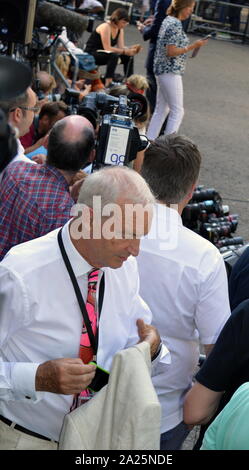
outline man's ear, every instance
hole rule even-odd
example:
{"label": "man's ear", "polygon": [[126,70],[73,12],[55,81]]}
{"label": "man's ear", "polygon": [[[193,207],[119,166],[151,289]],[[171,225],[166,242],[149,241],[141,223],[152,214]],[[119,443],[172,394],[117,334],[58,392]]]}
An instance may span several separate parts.
{"label": "man's ear", "polygon": [[93,216],[93,209],[89,207],[87,208],[89,212],[89,220],[91,239],[93,236],[93,234],[95,230],[94,225],[96,222],[96,221]]}
{"label": "man's ear", "polygon": [[196,187],[196,181],[191,187],[186,197],[188,198],[188,200],[192,199],[193,193]]}
{"label": "man's ear", "polygon": [[14,127],[18,127],[22,118],[22,110],[20,108],[16,108],[15,110],[11,112],[10,117],[11,125],[12,123]]}

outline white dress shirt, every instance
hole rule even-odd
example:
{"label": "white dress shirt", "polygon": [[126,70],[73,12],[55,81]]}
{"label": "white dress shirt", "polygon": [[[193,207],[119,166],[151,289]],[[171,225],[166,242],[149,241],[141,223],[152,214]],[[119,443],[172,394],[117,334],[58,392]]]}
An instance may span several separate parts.
{"label": "white dress shirt", "polygon": [[[64,416],[69,412],[73,400],[72,396],[35,391],[35,376],[38,365],[48,360],[59,358],[69,358],[78,357],[82,323],[82,316],[71,281],[60,252],[57,240],[58,229],[44,236],[22,244],[11,249],[0,265],[0,355],[3,359],[0,363],[0,414],[26,428],[55,440],[58,440]],[[98,364],[109,371],[113,356],[118,351],[138,342],[136,322],[137,318],[143,318],[146,323],[151,323],[151,312],[139,295],[139,282],[136,259],[130,256],[120,269],[103,268],[105,275],[105,293],[99,325],[99,341],[97,359]],[[85,300],[87,296],[88,272],[93,268],[80,255],[71,242],[67,223],[63,228],[62,235],[65,248]]]}
{"label": "white dress shirt", "polygon": [[191,385],[192,379],[199,355],[199,342],[203,344],[214,344],[220,331],[230,314],[226,271],[222,257],[217,248],[208,241],[187,228],[183,226],[181,218],[177,211],[160,204],[156,204],[152,226],[148,236],[141,240],[140,253],[137,259],[138,263],[140,279],[140,294],[149,306],[153,316],[152,323],[158,328],[161,338],[168,348],[171,355],[171,363],[166,372],[158,365],[157,375],[152,378],[162,407],[162,425],[161,432],[165,432],[173,428],[183,420],[182,405],[184,395]]}

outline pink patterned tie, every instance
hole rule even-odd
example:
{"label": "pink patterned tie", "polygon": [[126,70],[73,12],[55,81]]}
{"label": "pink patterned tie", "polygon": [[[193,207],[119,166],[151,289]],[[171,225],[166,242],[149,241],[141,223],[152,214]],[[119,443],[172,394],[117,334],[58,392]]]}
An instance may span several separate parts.
{"label": "pink patterned tie", "polygon": [[[98,315],[96,307],[96,292],[98,277],[100,270],[98,269],[94,269],[89,273],[88,278],[88,294],[86,303],[86,307],[88,315],[91,325],[94,336],[96,336],[97,330],[97,323]],[[83,322],[82,334],[81,335],[79,356],[82,360],[84,364],[87,364],[94,359],[94,352],[90,342],[86,327]],[[81,400],[87,399],[91,394],[88,389],[86,389],[80,393]]]}

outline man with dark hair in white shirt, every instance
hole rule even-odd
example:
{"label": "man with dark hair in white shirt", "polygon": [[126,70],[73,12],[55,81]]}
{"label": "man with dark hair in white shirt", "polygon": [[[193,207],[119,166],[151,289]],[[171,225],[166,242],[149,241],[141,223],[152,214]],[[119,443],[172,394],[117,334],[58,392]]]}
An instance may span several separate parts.
{"label": "man with dark hair in white shirt", "polygon": [[[138,173],[127,168],[116,167],[101,170],[87,177],[82,186],[75,212],[75,217],[62,228],[53,231],[44,236],[10,249],[0,267],[0,449],[56,449],[58,440],[64,417],[72,407],[74,395],[87,388],[95,373],[95,365],[83,363],[79,356],[79,348],[82,332],[82,313],[62,254],[64,249],[85,303],[88,296],[88,276],[93,270],[100,269],[96,291],[96,301],[99,306],[101,281],[104,272],[105,286],[101,314],[97,316],[98,345],[96,363],[106,370],[110,370],[113,356],[118,351],[135,344],[140,340],[146,340],[151,344],[151,358],[157,357],[156,362],[167,362],[167,354],[160,347],[160,338],[155,328],[144,323],[150,323],[151,312],[139,295],[139,281],[135,257],[138,253],[141,236],[149,230],[151,213],[150,206],[154,199],[146,183]],[[135,204],[139,205],[139,213],[132,213]]]}
{"label": "man with dark hair in white shirt", "polygon": [[[17,151],[17,155],[12,159],[10,163],[18,161],[25,161],[32,164],[36,163],[24,155],[24,149],[19,139],[27,133],[33,121],[35,113],[39,111],[39,107],[37,105],[37,99],[36,95],[30,86],[25,92],[17,97],[15,97],[6,101],[1,101],[0,106],[6,113],[8,117],[9,122],[18,134],[17,143],[18,148]],[[0,182],[2,177],[2,173],[0,173]]]}
{"label": "man with dark hair in white shirt", "polygon": [[161,449],[168,450],[179,449],[189,430],[183,422],[183,397],[191,385],[193,374],[199,358],[199,341],[204,347],[207,355],[217,338],[220,331],[230,314],[226,272],[222,256],[214,245],[182,225],[181,214],[185,206],[191,198],[199,175],[201,156],[199,150],[191,140],[183,136],[173,134],[160,137],[150,144],[146,151],[141,173],[149,185],[157,200],[151,229],[147,237],[142,240],[138,262],[141,285],[140,293],[151,309],[153,316],[153,321],[171,354],[172,362],[166,373],[159,367],[153,380],[162,408],[161,439]]}

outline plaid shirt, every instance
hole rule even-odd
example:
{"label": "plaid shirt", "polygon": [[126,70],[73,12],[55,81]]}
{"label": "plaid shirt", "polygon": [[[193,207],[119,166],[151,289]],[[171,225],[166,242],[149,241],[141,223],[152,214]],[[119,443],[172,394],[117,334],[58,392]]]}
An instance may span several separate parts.
{"label": "plaid shirt", "polygon": [[74,202],[69,193],[69,186],[66,180],[60,172],[55,168],[48,165],[33,165],[23,162],[16,162],[8,166],[4,172],[0,187],[0,261],[10,248],[18,244],[41,236],[63,225],[69,220],[71,207],[73,206]]}

